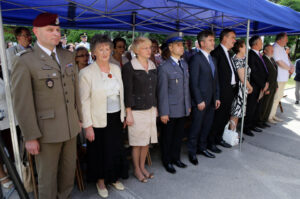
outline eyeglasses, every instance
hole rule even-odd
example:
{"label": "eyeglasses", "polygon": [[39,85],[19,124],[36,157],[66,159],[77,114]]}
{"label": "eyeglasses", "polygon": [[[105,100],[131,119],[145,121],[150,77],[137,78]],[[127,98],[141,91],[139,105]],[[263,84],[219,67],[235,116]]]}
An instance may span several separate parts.
{"label": "eyeglasses", "polygon": [[84,55],[79,55],[75,56],[80,58],[83,57],[89,57],[91,55],[87,54],[82,54]]}

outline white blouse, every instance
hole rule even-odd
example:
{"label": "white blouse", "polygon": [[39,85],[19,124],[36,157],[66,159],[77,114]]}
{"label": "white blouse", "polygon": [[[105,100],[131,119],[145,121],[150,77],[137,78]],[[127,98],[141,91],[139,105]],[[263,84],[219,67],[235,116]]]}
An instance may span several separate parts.
{"label": "white blouse", "polygon": [[[112,75],[111,70],[109,73],[101,72],[103,82],[103,86],[106,92],[107,98],[107,113],[114,113],[120,111],[121,107],[120,106],[120,85],[118,81],[115,76],[116,75]],[[108,77],[110,73],[111,77],[111,78]]]}

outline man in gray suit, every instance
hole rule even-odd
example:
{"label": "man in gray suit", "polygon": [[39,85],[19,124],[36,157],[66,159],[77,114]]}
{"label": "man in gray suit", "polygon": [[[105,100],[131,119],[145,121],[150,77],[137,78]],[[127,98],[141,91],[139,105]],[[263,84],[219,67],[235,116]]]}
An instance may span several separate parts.
{"label": "man in gray suit", "polygon": [[190,98],[188,64],[180,57],[184,54],[183,39],[180,33],[173,33],[166,40],[167,47],[164,49],[163,53],[167,55],[168,59],[160,66],[158,68],[158,109],[160,118],[163,124],[162,128],[161,139],[162,158],[165,169],[170,173],[175,173],[176,171],[173,164],[180,168],[185,168],[186,166],[180,159],[181,143],[184,131],[185,117],[189,115],[191,106]]}
{"label": "man in gray suit", "polygon": [[189,159],[192,164],[197,165],[198,161],[196,157],[196,153],[201,154],[205,156],[210,158],[214,158],[215,156],[207,150],[207,138],[211,128],[213,120],[214,114],[215,109],[218,109],[220,105],[219,94],[218,76],[216,64],[210,53],[214,48],[215,41],[214,40],[214,33],[210,31],[206,30],[199,33],[197,37],[200,47],[200,51],[195,55],[191,59],[189,63],[190,71],[190,84],[192,103],[192,123],[190,128],[188,144]]}
{"label": "man in gray suit", "polygon": [[19,45],[11,47],[7,49],[6,50],[8,65],[9,72],[11,72],[13,62],[16,57],[17,54],[28,49],[29,48],[31,48],[30,45],[32,42],[32,37],[30,32],[29,29],[28,29],[24,27],[19,27],[15,29],[14,34]]}

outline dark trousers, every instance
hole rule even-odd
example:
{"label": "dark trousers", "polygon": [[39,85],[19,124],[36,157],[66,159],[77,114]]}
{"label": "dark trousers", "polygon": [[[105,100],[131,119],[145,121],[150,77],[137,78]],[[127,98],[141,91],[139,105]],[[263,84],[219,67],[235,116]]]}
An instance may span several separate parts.
{"label": "dark trousers", "polygon": [[244,128],[245,130],[249,130],[254,127],[255,127],[256,123],[255,125],[256,120],[255,117],[259,118],[259,105],[258,100],[260,92],[260,90],[258,87],[254,86],[253,87],[253,92],[247,96],[247,100],[246,115],[245,119]]}
{"label": "dark trousers", "polygon": [[182,140],[184,133],[185,116],[181,118],[169,118],[169,120],[167,124],[162,124],[161,146],[162,154],[162,160],[164,165],[166,165],[173,162],[173,161],[177,161],[180,160],[181,146]]}
{"label": "dark trousers", "polygon": [[225,92],[224,93],[226,96],[226,98],[221,96],[221,104],[219,108],[215,112],[213,123],[208,139],[208,144],[213,145],[217,144],[221,141],[223,140],[223,135],[224,129],[230,118],[231,114],[231,109],[234,98],[237,94],[238,88],[236,85],[236,87],[229,89]]}
{"label": "dark trousers", "polygon": [[274,98],[276,91],[276,86],[275,88],[271,88],[270,90],[270,94],[265,96],[264,97],[262,100],[262,109],[260,113],[260,122],[263,123],[267,122],[271,111],[274,99]]}
{"label": "dark trousers", "polygon": [[206,150],[207,148],[207,138],[210,131],[213,120],[214,115],[214,111],[215,109],[213,104],[208,104],[203,111],[201,111],[195,106],[192,107],[192,122],[189,133],[188,146],[188,150],[190,155],[196,155],[197,149],[200,150]]}

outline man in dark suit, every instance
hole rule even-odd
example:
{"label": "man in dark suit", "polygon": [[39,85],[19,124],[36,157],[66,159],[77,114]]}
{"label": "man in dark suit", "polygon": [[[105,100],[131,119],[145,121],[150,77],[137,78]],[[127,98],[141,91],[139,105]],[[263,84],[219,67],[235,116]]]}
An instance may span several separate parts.
{"label": "man in dark suit", "polygon": [[215,61],[210,54],[210,53],[214,48],[215,41],[213,32],[206,30],[199,33],[197,37],[200,47],[200,51],[192,57],[189,63],[190,71],[190,84],[192,103],[192,122],[189,133],[188,148],[189,154],[189,158],[190,162],[197,166],[198,162],[196,157],[196,153],[200,153],[207,157],[212,158],[216,157],[214,155],[207,151],[207,137],[210,131],[211,126],[213,121],[214,113],[215,109],[218,109],[220,105],[219,96],[218,74]]}
{"label": "man in dark suit", "polygon": [[261,109],[259,120],[260,118],[260,122],[259,126],[263,128],[265,127],[269,127],[269,125],[265,122],[267,122],[270,114],[274,99],[275,94],[278,87],[277,79],[278,71],[277,73],[278,67],[273,57],[274,50],[272,45],[268,44],[264,46],[264,52],[263,59],[267,67],[269,74],[268,76],[269,88],[267,92],[267,95],[264,96],[261,103],[262,111]]}
{"label": "man in dark suit", "polygon": [[259,97],[263,95],[267,92],[269,84],[267,81],[268,77],[268,70],[266,65],[259,51],[262,49],[263,44],[261,38],[256,35],[249,40],[249,44],[251,48],[248,55],[248,64],[251,69],[250,81],[253,88],[253,92],[247,96],[247,105],[245,121],[244,128],[244,133],[249,136],[255,136],[251,131],[252,130],[256,132],[261,132],[262,130],[256,127],[256,123],[255,118],[259,118],[259,111],[260,105],[258,101],[260,100]]}
{"label": "man in dark suit", "polygon": [[216,66],[218,70],[218,74],[220,89],[220,98],[221,104],[220,108],[215,111],[214,121],[209,138],[209,144],[208,148],[215,153],[219,153],[222,151],[215,145],[218,144],[227,148],[232,147],[222,139],[225,126],[228,122],[230,118],[231,112],[231,108],[234,97],[237,95],[238,89],[238,77],[232,63],[231,58],[228,51],[233,47],[236,40],[236,35],[234,31],[230,29],[224,29],[220,35],[220,45],[214,49],[210,54],[215,58],[217,62]]}

